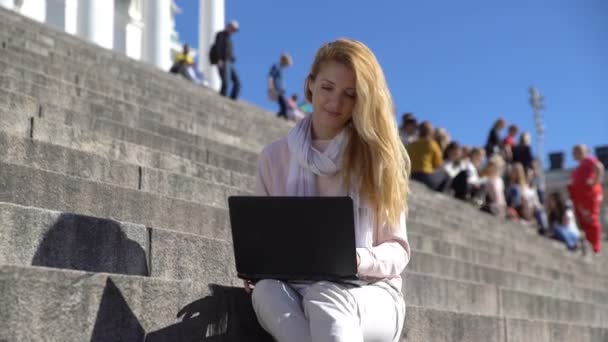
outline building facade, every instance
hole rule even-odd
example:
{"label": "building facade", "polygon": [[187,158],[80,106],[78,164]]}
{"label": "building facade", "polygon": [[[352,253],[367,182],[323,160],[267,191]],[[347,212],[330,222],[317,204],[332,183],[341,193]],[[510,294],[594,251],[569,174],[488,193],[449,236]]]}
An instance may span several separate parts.
{"label": "building facade", "polygon": [[[175,19],[180,10],[173,0],[0,0],[0,6],[10,9],[35,20],[48,24],[57,29],[79,36],[105,48],[114,50],[135,59],[150,63],[164,70],[168,70],[171,66],[174,55],[181,50],[182,44],[175,29]],[[207,61],[207,52],[216,32],[224,28],[224,0],[200,0],[199,39],[200,67],[212,87],[219,88],[219,80],[217,73]]]}

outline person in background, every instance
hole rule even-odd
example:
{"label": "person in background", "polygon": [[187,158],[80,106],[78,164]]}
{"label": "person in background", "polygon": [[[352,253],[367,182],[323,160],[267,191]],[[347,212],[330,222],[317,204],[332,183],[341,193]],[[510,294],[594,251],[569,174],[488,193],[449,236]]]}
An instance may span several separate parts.
{"label": "person in background", "polygon": [[505,163],[503,158],[498,154],[494,154],[489,158],[485,169],[482,174],[486,179],[486,197],[485,202],[482,207],[482,210],[499,217],[505,217],[507,207],[504,193],[505,189],[504,182],[502,176]]}
{"label": "person in background", "polygon": [[462,149],[457,141],[451,141],[447,146],[444,152],[444,163],[442,167],[448,175],[450,179],[450,184],[452,179],[456,177],[459,173],[465,170],[466,166],[462,159],[463,159]]}
{"label": "person in background", "polygon": [[541,179],[540,172],[542,172],[540,163],[538,159],[534,159],[532,162],[532,168],[528,171],[528,175],[529,183],[530,187],[536,190],[537,192],[540,203],[544,205],[545,203],[545,185]]}
{"label": "person in background", "polygon": [[547,230],[547,220],[545,211],[538,198],[536,189],[530,187],[528,181],[523,165],[519,163],[512,164],[510,171],[510,177],[509,188],[507,192],[507,201],[508,207],[516,213],[517,217],[527,221],[531,221],[535,219],[538,225],[539,232],[543,232]]}
{"label": "person in background", "polygon": [[226,27],[226,29],[217,33],[214,46],[217,52],[217,65],[221,80],[221,84],[220,95],[227,96],[230,83],[232,83],[232,89],[229,97],[234,100],[238,99],[240,91],[240,80],[234,65],[236,60],[231,36],[239,31],[239,22],[232,20]]}
{"label": "person in background", "polygon": [[560,192],[554,192],[549,195],[547,206],[549,214],[549,230],[543,233],[545,235],[554,238],[564,243],[570,251],[576,250],[579,246],[581,234],[577,226],[574,214],[571,208],[568,206],[564,197]]}
{"label": "person in background", "polygon": [[604,166],[594,156],[590,155],[587,146],[582,145],[576,145],[573,149],[573,158],[580,163],[572,173],[568,190],[574,205],[574,211],[579,224],[584,232],[595,253],[599,253],[601,249],[602,229],[599,215],[601,202],[603,197],[602,183],[604,179]]}
{"label": "person in background", "polygon": [[487,158],[491,158],[494,154],[499,153],[497,154],[502,154],[503,148],[502,143],[500,137],[500,133],[506,125],[506,121],[502,118],[498,118],[500,119],[496,120],[490,131],[486,142],[485,149]]}
{"label": "person in background", "polygon": [[531,148],[531,135],[527,132],[523,132],[520,136],[519,145],[512,147],[512,163],[521,163],[526,171],[532,169],[532,163],[534,159]]}
{"label": "person in background", "polygon": [[297,94],[293,94],[287,101],[287,108],[288,106],[287,114],[289,119],[294,121],[298,121],[304,118],[306,115],[300,108],[299,104],[298,103],[298,96]]}
{"label": "person in background", "polygon": [[504,138],[503,143],[504,152],[505,156],[505,160],[508,162],[511,162],[513,158],[512,155],[512,148],[515,144],[515,138],[518,132],[518,127],[515,125],[510,125],[508,128],[507,132],[507,136]]}
{"label": "person in background", "polygon": [[293,64],[293,59],[288,53],[282,53],[278,63],[273,64],[269,72],[268,79],[268,93],[271,100],[277,101],[279,108],[279,112],[277,113],[277,117],[281,117],[288,120],[288,109],[287,100],[285,97],[285,89],[283,81],[283,71],[285,69]]}
{"label": "person in background", "polygon": [[401,120],[401,125],[399,129],[400,138],[405,147],[406,146],[416,140],[418,136],[418,127],[417,120],[412,113],[403,113]]}
{"label": "person in background", "polygon": [[[365,284],[358,286],[329,281],[293,282],[265,279],[256,283],[252,295],[252,305],[260,325],[279,342],[316,341],[399,341],[405,315],[405,304],[402,292],[402,274],[411,257],[406,228],[406,213],[408,188],[409,158],[399,138],[390,93],[381,68],[372,52],[362,43],[347,38],[324,44],[318,51],[306,81],[306,98],[313,103],[314,112],[294,126],[286,138],[274,142],[264,148],[260,156],[256,181],[256,194],[260,196],[343,196],[347,194],[352,198],[355,211],[355,233],[358,276]],[[245,283],[246,290],[250,291],[250,283]]]}
{"label": "person in background", "polygon": [[448,183],[448,175],[441,167],[443,163],[443,154],[439,146],[433,137],[433,127],[430,122],[426,121],[419,126],[419,136],[417,140],[407,145],[406,148],[410,156],[412,168],[411,178],[420,182],[426,185],[430,188],[436,191],[445,191]]}
{"label": "person in background", "polygon": [[171,73],[179,74],[188,80],[199,85],[203,83],[202,79],[198,76],[194,67],[194,62],[193,58],[190,53],[190,48],[188,44],[184,44],[181,52],[176,55],[174,62],[170,70]]}
{"label": "person in background", "polygon": [[463,159],[464,171],[463,171],[456,175],[452,181],[452,188],[454,191],[454,195],[457,199],[464,200],[472,200],[477,205],[481,206],[483,203],[483,198],[485,195],[485,179],[481,178],[479,174],[479,171],[483,162],[484,150],[480,148],[472,148],[466,158]]}
{"label": "person in background", "polygon": [[434,138],[437,143],[439,146],[442,152],[445,151],[445,150],[451,141],[451,137],[445,128],[437,128],[434,133]]}

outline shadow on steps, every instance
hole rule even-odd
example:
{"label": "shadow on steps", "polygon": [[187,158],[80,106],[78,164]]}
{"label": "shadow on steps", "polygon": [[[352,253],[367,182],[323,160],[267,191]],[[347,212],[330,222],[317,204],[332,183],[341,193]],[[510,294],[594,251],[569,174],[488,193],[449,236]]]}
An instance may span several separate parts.
{"label": "shadow on steps", "polygon": [[147,237],[145,230],[125,227],[113,220],[86,216],[68,213],[62,213],[45,233],[37,249],[32,261],[32,265],[92,272],[115,273],[129,275],[149,276],[149,271],[147,257],[143,246]]}
{"label": "shadow on steps", "polygon": [[136,316],[133,312],[119,289],[108,276],[103,292],[90,342],[123,341],[170,342],[182,342],[199,341],[222,342],[250,341],[255,342],[273,342],[272,338],[260,327],[254,314],[249,295],[244,292],[243,288],[222,286],[214,284],[210,285],[211,295],[188,304],[177,313],[177,323],[147,334]]}
{"label": "shadow on steps", "polygon": [[175,341],[179,342],[196,341],[231,342],[241,341],[264,342],[270,342],[274,340],[259,326],[252,307],[250,295],[246,294],[242,287],[230,287],[210,284],[211,295],[191,303],[186,306],[177,314],[181,321],[175,324],[151,333],[146,336],[145,342],[162,342]]}

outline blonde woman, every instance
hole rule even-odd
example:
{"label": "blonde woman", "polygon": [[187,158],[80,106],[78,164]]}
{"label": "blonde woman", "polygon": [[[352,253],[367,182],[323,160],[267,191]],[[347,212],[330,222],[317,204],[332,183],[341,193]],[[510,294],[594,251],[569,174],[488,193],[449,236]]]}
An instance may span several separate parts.
{"label": "blonde woman", "polygon": [[[409,158],[400,140],[393,114],[393,104],[382,70],[373,53],[363,43],[348,39],[341,39],[322,46],[318,51],[305,84],[306,98],[312,103],[314,112],[298,123],[286,137],[267,146],[262,152],[259,160],[256,191],[258,195],[277,196],[325,196],[350,195],[355,205],[356,249],[359,277],[367,282],[363,287],[328,282],[304,283],[291,283],[267,279],[258,282],[253,290],[252,299],[255,312],[262,327],[278,341],[398,341],[405,316],[405,305],[401,290],[401,275],[410,258],[410,249],[407,239],[405,217],[407,205]],[[246,290],[251,291],[251,284],[245,283]]]}

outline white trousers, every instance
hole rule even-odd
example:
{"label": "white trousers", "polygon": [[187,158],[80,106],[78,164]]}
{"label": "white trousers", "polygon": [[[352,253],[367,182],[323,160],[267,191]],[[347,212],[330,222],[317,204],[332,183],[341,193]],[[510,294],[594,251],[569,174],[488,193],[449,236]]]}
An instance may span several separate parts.
{"label": "white trousers", "polygon": [[405,316],[405,303],[400,293],[385,283],[357,287],[329,282],[319,282],[312,284],[292,284],[274,280],[261,280],[255,286],[252,296],[253,307],[261,326],[279,342],[385,342],[398,341]]}

